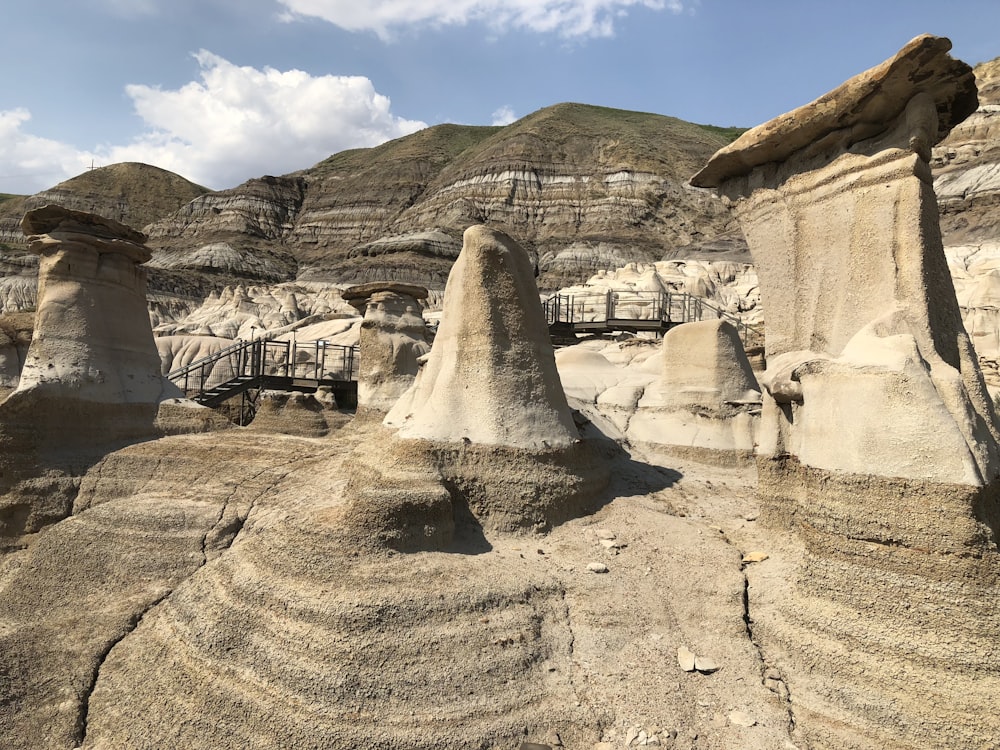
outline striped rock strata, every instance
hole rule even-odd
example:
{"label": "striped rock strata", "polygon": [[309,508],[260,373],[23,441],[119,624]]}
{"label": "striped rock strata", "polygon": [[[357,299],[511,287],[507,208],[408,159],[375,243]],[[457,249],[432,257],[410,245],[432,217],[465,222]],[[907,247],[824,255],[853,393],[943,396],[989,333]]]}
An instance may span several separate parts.
{"label": "striped rock strata", "polygon": [[799,734],[814,748],[979,748],[983,738],[1000,735],[1000,722],[990,707],[1000,683],[1000,662],[994,645],[1000,634],[1000,618],[993,604],[1000,593],[1000,558],[996,550],[1000,464],[996,418],[962,321],[943,252],[929,162],[932,147],[977,107],[975,80],[970,67],[948,56],[949,40],[925,36],[913,40],[894,57],[808,105],[754,129],[717,154],[692,181],[716,188],[732,202],[754,256],[767,315],[764,409],[758,450],[759,492],[768,522],[796,533],[789,549],[801,544],[798,573],[783,597],[765,593],[756,610],[754,632],[769,659],[785,673]]}

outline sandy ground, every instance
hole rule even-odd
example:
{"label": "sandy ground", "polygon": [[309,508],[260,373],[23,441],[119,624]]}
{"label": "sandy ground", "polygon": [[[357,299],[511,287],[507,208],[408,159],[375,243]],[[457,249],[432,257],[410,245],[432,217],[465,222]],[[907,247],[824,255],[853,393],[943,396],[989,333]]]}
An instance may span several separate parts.
{"label": "sandy ground", "polygon": [[[757,528],[753,469],[724,468],[661,457],[621,456],[601,508],[541,534],[488,534],[474,554],[430,552],[367,559],[342,545],[333,522],[349,467],[343,462],[364,431],[349,426],[325,438],[304,438],[242,430],[161,440],[124,449],[93,469],[85,481],[77,515],[38,534],[3,562],[0,593],[7,682],[0,706],[0,736],[7,747],[353,747],[373,730],[382,733],[381,747],[521,747],[522,742],[584,750],[655,745],[678,748],[791,749],[791,711],[753,640],[752,589],[748,607],[747,570],[776,562],[744,563],[744,554],[767,551],[769,535]],[[348,708],[357,695],[382,692],[362,724]],[[399,612],[400,622],[357,623],[356,609]],[[701,672],[681,669],[678,649],[696,654]],[[338,649],[358,638],[369,644],[366,656]],[[448,655],[433,654],[428,644],[440,644]]]}

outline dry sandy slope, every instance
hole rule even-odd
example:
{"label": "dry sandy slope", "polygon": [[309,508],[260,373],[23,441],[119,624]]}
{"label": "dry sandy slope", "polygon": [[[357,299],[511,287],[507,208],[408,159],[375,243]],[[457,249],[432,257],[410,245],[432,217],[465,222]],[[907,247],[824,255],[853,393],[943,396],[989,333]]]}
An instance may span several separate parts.
{"label": "dry sandy slope", "polygon": [[[735,540],[753,530],[752,476],[690,463],[665,469],[621,458],[607,502],[596,514],[560,525],[547,535],[465,538],[459,552],[371,555],[352,549],[337,532],[341,491],[350,468],[342,459],[363,435],[350,425],[326,439],[306,439],[239,431],[152,441],[112,454],[85,478],[77,515],[42,532],[22,551],[4,560],[0,601],[6,694],[0,702],[0,736],[7,747],[98,748],[164,747],[221,748],[358,747],[373,741],[385,748],[515,748],[527,740],[589,749],[602,739],[619,748],[640,729],[677,748],[784,748],[789,734],[788,706],[762,684],[763,667],[744,620],[745,581]],[[679,645],[715,659],[722,667],[713,674],[683,673],[676,662]],[[727,719],[734,710],[750,714],[757,723],[747,729]],[[616,550],[600,544],[610,531],[623,546]],[[604,562],[609,573],[588,572],[590,562]]]}

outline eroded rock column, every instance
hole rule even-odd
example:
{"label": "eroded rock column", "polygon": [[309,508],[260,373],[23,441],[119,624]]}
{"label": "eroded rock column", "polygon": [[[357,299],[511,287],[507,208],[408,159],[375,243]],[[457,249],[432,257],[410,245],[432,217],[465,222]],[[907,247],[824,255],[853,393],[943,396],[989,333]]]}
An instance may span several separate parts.
{"label": "eroded rock column", "polygon": [[114,221],[56,206],[47,206],[28,212],[21,223],[31,251],[40,255],[38,301],[32,337],[16,389],[0,405],[0,540],[31,532],[70,513],[80,473],[104,453],[126,443],[157,437],[167,432],[204,430],[219,422],[209,410],[182,399],[180,391],[163,377],[146,307],[146,273],[141,264],[150,258],[143,235]]}
{"label": "eroded rock column", "polygon": [[21,224],[29,242],[29,249],[40,256],[38,303],[34,332],[17,390],[44,392],[57,396],[104,403],[159,403],[169,386],[161,376],[159,359],[146,310],[146,272],[141,264],[149,260],[152,254],[144,247],[145,236],[113,221],[49,205],[26,214]]}
{"label": "eroded rock column", "polygon": [[383,419],[385,430],[354,453],[355,468],[347,489],[349,502],[341,524],[346,533],[356,534],[356,545],[400,549],[489,549],[483,532],[546,529],[588,509],[610,480],[608,446],[582,439],[563,392],[528,253],[508,236],[482,225],[465,230],[463,249],[450,274],[445,292],[441,321],[431,350],[413,383]]}
{"label": "eroded rock column", "polygon": [[368,411],[385,415],[412,384],[420,367],[420,358],[430,350],[422,303],[428,297],[428,289],[416,285],[397,283],[374,282],[350,287],[343,292],[344,299],[364,313],[359,342],[358,412]]}
{"label": "eroded rock column", "polygon": [[1000,659],[993,645],[1000,636],[1000,619],[995,610],[1000,566],[995,547],[999,466],[997,422],[962,321],[943,252],[929,160],[930,148],[978,106],[972,68],[948,56],[949,40],[926,36],[913,40],[894,57],[808,105],[754,129],[717,154],[691,182],[716,189],[729,200],[742,225],[757,268],[766,315],[767,371],[758,452],[759,492],[767,521],[794,532],[806,555],[787,599],[764,593],[755,634],[775,664],[786,669],[796,723],[812,747],[974,748],[983,737],[1000,735],[990,697],[1000,686]]}

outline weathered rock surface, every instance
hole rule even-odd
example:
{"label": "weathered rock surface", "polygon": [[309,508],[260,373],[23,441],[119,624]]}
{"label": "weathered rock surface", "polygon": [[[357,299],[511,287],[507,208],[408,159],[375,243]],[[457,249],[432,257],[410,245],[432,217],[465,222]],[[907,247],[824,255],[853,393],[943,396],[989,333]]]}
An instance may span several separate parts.
{"label": "weathered rock surface", "polygon": [[392,438],[378,433],[354,453],[357,467],[348,484],[343,524],[357,544],[404,551],[449,549],[481,534],[483,529],[510,531],[525,529],[543,531],[591,508],[608,481],[608,462],[616,448],[605,440],[583,440],[561,386],[528,254],[505,234],[479,225],[466,229],[462,253],[452,269],[445,292],[441,321],[430,352],[412,384],[384,418],[383,424],[397,433]]}
{"label": "weathered rock surface", "polygon": [[30,313],[13,313],[6,315],[0,316],[0,398],[4,397],[12,390],[16,388],[20,378],[20,374],[25,362],[34,326],[34,315]]}
{"label": "weathered rock surface", "polygon": [[682,324],[670,330],[663,338],[662,371],[659,379],[646,387],[629,424],[627,434],[630,441],[650,449],[661,448],[697,455],[703,459],[727,462],[752,460],[760,401],[759,387],[735,327],[724,320],[706,320]]}
{"label": "weathered rock surface", "polygon": [[0,405],[0,535],[6,542],[67,514],[79,473],[112,446],[158,436],[167,431],[200,430],[213,420],[208,410],[181,399],[181,392],[161,375],[159,358],[146,313],[144,261],[149,259],[142,234],[115,221],[58,207],[45,207],[28,212],[22,223],[31,251],[40,255],[39,305],[17,386]]}
{"label": "weathered rock surface", "polygon": [[1000,634],[1000,620],[994,610],[1000,575],[995,535],[1000,527],[1000,463],[996,417],[962,321],[943,252],[929,162],[933,146],[977,107],[973,70],[948,56],[949,40],[918,36],[889,61],[860,75],[815,102],[750,131],[718,154],[693,180],[717,188],[732,201],[755,259],[767,312],[765,390],[758,453],[759,492],[767,521],[788,533],[783,583],[770,587],[755,608],[754,629],[767,661],[780,669],[791,695],[796,730],[811,748],[976,748],[1000,729],[988,706],[1000,680],[992,645]]}
{"label": "weathered rock surface", "polygon": [[[371,556],[343,536],[340,489],[354,468],[348,453],[365,435],[347,428],[331,441],[231,430],[219,435],[177,436],[131,446],[108,456],[85,477],[74,518],[48,528],[26,549],[0,561],[0,608],[3,612],[0,738],[13,750],[42,747],[123,748],[351,747],[369,744],[374,736],[386,748],[512,747],[557,735],[565,747],[590,747],[603,739],[621,746],[628,728],[641,721],[648,736],[679,737],[675,747],[719,749],[774,750],[788,738],[786,709],[760,682],[761,663],[744,627],[739,555],[722,537],[701,537],[700,522],[668,513],[675,500],[696,516],[709,511],[693,504],[706,495],[703,480],[688,479],[683,492],[650,466],[622,463],[617,499],[592,518],[570,521],[544,537],[479,536],[478,554],[435,552]],[[627,533],[630,543],[603,577],[585,571],[594,554],[594,523]],[[720,673],[682,680],[667,665],[682,643],[723,663]],[[711,724],[713,713],[753,707],[754,730]]]}
{"label": "weathered rock surface", "polygon": [[548,331],[527,253],[506,235],[477,225],[466,230],[463,252],[453,269],[445,293],[443,314],[432,349],[410,392],[387,416],[385,424],[398,429],[403,438],[513,446],[532,449],[566,447],[579,438],[559,380]]}
{"label": "weathered rock surface", "polygon": [[934,148],[932,163],[935,174],[935,189],[941,211],[941,225],[946,245],[977,245],[985,241],[995,241],[1000,235],[1000,222],[997,218],[997,208],[1000,203],[1000,58],[979,65],[974,69],[979,96],[979,106],[968,118],[953,128],[950,135]]}
{"label": "weathered rock surface", "polygon": [[426,300],[428,293],[425,288],[412,285],[393,283],[382,284],[377,282],[348,288],[343,293],[345,300],[364,313],[359,339],[358,408],[385,415],[412,385],[420,367],[420,361],[430,350],[429,333],[422,315],[423,311],[422,301]]}

